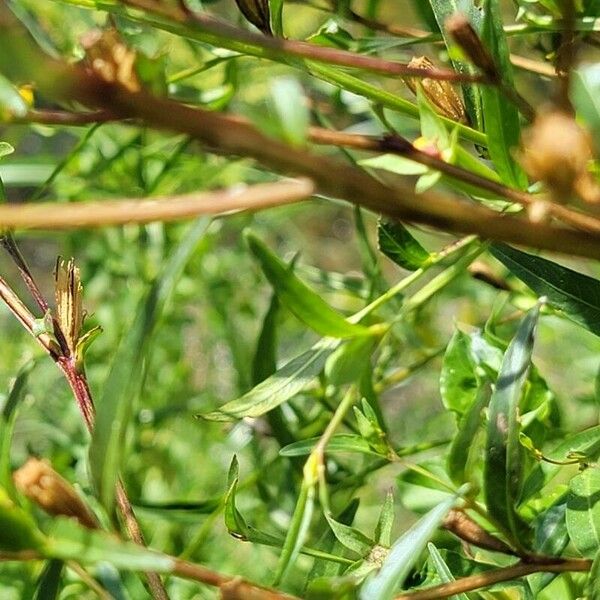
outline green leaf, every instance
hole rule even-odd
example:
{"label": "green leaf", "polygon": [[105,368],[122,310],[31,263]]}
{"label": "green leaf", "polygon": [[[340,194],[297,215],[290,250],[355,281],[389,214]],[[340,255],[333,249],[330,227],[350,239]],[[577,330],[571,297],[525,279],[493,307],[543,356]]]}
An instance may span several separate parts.
{"label": "green leaf", "polygon": [[9,116],[20,117],[24,117],[28,111],[28,107],[26,102],[13,85],[7,78],[0,74],[0,113],[4,111],[8,112]]}
{"label": "green leaf", "polygon": [[359,165],[372,168],[384,170],[403,175],[422,175],[430,169],[426,166],[404,157],[393,154],[384,154],[378,156],[358,161]]}
{"label": "green leaf", "polygon": [[224,518],[225,524],[230,534],[247,540],[250,536],[249,528],[244,518],[238,510],[236,504],[236,493],[239,480],[239,464],[236,456],[234,456],[231,463],[228,476],[228,489],[225,497],[224,508]]}
{"label": "green leaf", "polygon": [[424,516],[400,538],[393,545],[381,568],[375,575],[368,578],[360,591],[360,600],[391,600],[396,592],[404,582],[429,541],[436,531],[449,511],[456,502],[456,496],[451,496],[434,508]]}
{"label": "green leaf", "polygon": [[391,545],[391,537],[394,518],[394,496],[391,490],[386,494],[386,498],[381,510],[380,516],[375,531],[375,536],[377,544],[386,548]]}
{"label": "green leaf", "polygon": [[463,415],[473,405],[479,384],[475,372],[475,368],[471,358],[470,337],[457,328],[448,345],[444,356],[440,378],[440,392],[443,404],[446,408],[455,412],[459,415]]}
{"label": "green leaf", "polygon": [[417,105],[419,109],[421,135],[429,141],[434,143],[440,151],[449,147],[450,143],[450,137],[444,123],[427,98],[420,84],[417,84]]}
{"label": "green leaf", "polygon": [[14,149],[12,145],[6,142],[0,141],[0,158],[9,155],[14,152]]}
{"label": "green leaf", "polygon": [[97,408],[97,413],[89,452],[91,473],[101,502],[111,515],[114,510],[114,494],[122,459],[125,451],[127,431],[130,424],[133,405],[141,386],[143,363],[147,352],[148,342],[168,300],[188,260],[192,255],[206,231],[210,220],[204,218],[199,220],[191,227],[182,241],[177,247],[167,262],[160,278],[155,281],[146,295],[139,304],[133,324],[127,334],[122,340],[116,353]]}
{"label": "green leaf", "polygon": [[18,552],[25,550],[33,550],[40,551],[44,548],[45,540],[35,523],[30,515],[11,501],[6,491],[0,487],[0,551]]}
{"label": "green leaf", "polygon": [[17,414],[17,410],[26,392],[28,379],[31,371],[34,365],[34,361],[29,361],[20,369],[1,409],[0,416],[0,487],[3,487],[14,499],[14,485],[12,477],[11,462],[11,453],[12,437]]}
{"label": "green leaf", "polygon": [[426,251],[401,223],[380,220],[378,224],[378,242],[379,248],[385,255],[402,268],[412,271],[416,270],[428,264],[432,260],[432,255]]}
{"label": "green leaf", "polygon": [[[375,451],[363,437],[355,434],[335,434],[331,439],[327,445],[327,453],[359,453],[376,456],[382,456]],[[280,450],[279,455],[287,457],[304,456],[309,455],[320,439],[320,436],[291,443]]]}
{"label": "green leaf", "polygon": [[306,142],[310,120],[307,102],[301,86],[297,80],[290,77],[282,77],[274,80],[270,87],[270,102],[273,111],[277,117],[277,124],[283,140],[294,146],[303,146]]}
{"label": "green leaf", "polygon": [[248,417],[256,417],[262,415],[292,398],[304,389],[323,369],[327,359],[339,345],[340,341],[327,338],[320,341],[310,349],[290,361],[268,378],[253,388],[241,397],[226,404],[216,411],[198,416],[204,419],[214,421],[231,421]]}
{"label": "green leaf", "polygon": [[330,516],[326,514],[325,517],[337,540],[345,547],[356,553],[361,557],[366,557],[376,543],[356,528],[337,521]]}
{"label": "green leaf", "polygon": [[487,508],[491,516],[505,525],[517,540],[521,540],[526,529],[516,510],[522,487],[522,447],[519,440],[519,405],[524,389],[531,363],[535,329],[538,319],[540,306],[536,305],[523,319],[505,354],[489,407],[486,450],[484,470],[484,492]]}
{"label": "green leaf", "polygon": [[55,528],[52,536],[45,544],[45,556],[65,560],[73,560],[81,564],[94,564],[108,561],[118,569],[137,571],[151,571],[165,573],[171,573],[176,563],[172,558],[133,543],[124,541],[104,531],[86,529],[71,519],[58,517],[55,521]]}
{"label": "green leaf", "polygon": [[590,571],[586,588],[587,592],[586,597],[589,597],[589,600],[600,600],[600,550],[594,558],[594,560]]}
{"label": "green leaf", "polygon": [[[566,499],[563,495],[556,503],[551,506],[535,519],[534,524],[534,549],[539,555],[554,556],[560,556],[563,552],[568,544],[569,538],[565,519],[567,506]],[[534,598],[538,597],[539,592],[547,586],[557,575],[549,573],[538,573],[529,577],[528,580]]]}
{"label": "green leaf", "polygon": [[[501,178],[507,184],[522,189],[527,187],[527,178],[524,172],[514,159],[511,153],[513,148],[517,147],[520,141],[520,127],[518,110],[512,102],[508,101],[496,85],[485,85],[481,87],[481,92],[485,130],[488,142],[487,146],[492,160]],[[482,33],[482,40],[489,50],[502,77],[503,85],[509,88],[514,88],[510,58],[503,27],[499,4],[498,0],[486,0]]]}
{"label": "green leaf", "polygon": [[600,281],[562,266],[549,260],[522,252],[504,244],[497,243],[492,245],[490,251],[494,257],[501,261],[514,275],[520,279],[539,296],[545,296],[550,306],[559,311],[567,317],[595,334],[600,336]]}
{"label": "green leaf", "polygon": [[286,264],[282,261],[252,232],[247,230],[244,235],[251,251],[258,261],[265,275],[273,287],[283,305],[302,321],[321,335],[342,338],[368,334],[367,328],[349,322],[329,305],[313,290],[301,281],[289,268]]}
{"label": "green leaf", "polygon": [[[428,543],[427,548],[430,554],[433,564],[442,583],[449,583],[455,581],[455,579],[446,563],[433,543]],[[468,596],[462,593],[461,594],[449,596],[447,600],[468,600]]]}
{"label": "green leaf", "polygon": [[270,22],[272,31],[274,35],[278,37],[283,37],[283,10],[284,0],[267,0],[270,8]]}
{"label": "green leaf", "polygon": [[315,486],[304,480],[302,483],[299,496],[296,505],[285,539],[280,557],[278,562],[273,585],[277,587],[285,577],[299,554],[306,538],[314,507],[315,493]]}
{"label": "green leaf", "polygon": [[600,65],[593,63],[581,67],[572,74],[572,98],[577,112],[585,121],[593,133],[593,137],[597,149],[600,150],[598,139],[600,132]]}
{"label": "green leaf", "polygon": [[47,562],[37,581],[35,594],[32,600],[55,600],[59,598],[61,579],[63,571],[64,565],[63,561],[54,559]]}
{"label": "green leaf", "polygon": [[351,382],[355,382],[359,381],[365,371],[369,368],[372,354],[374,350],[376,341],[374,336],[361,336],[344,343],[334,351],[325,364],[324,373],[328,383],[339,387]]}
{"label": "green leaf", "polygon": [[580,554],[587,558],[594,558],[600,549],[600,468],[588,468],[571,480],[569,486],[569,494],[567,498],[566,524],[572,543]]}
{"label": "green leaf", "polygon": [[271,299],[268,310],[264,317],[262,326],[257,343],[252,365],[252,381],[255,386],[263,381],[276,371],[276,330],[277,318],[279,311],[279,302],[275,293]]}
{"label": "green leaf", "polygon": [[483,423],[483,412],[488,405],[491,394],[491,388],[488,386],[482,386],[479,391],[471,406],[459,423],[457,432],[450,446],[447,457],[447,464],[448,474],[455,483],[461,484],[468,480],[467,466],[470,458],[478,448],[474,442],[476,438],[478,430]]}

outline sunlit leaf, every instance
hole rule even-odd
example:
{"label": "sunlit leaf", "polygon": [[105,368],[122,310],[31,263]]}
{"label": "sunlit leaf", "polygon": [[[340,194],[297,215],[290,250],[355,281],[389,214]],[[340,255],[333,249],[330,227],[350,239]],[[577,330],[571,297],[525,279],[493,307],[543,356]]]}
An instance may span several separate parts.
{"label": "sunlit leaf", "polygon": [[536,326],[540,309],[538,305],[527,314],[521,322],[518,329],[505,354],[489,407],[484,476],[484,491],[487,508],[491,516],[504,523],[517,539],[522,539],[526,528],[522,520],[517,513],[517,504],[521,493],[523,472],[522,455],[522,447],[519,440],[519,406],[530,367]]}
{"label": "sunlit leaf", "polygon": [[299,279],[282,260],[278,257],[255,235],[249,231],[245,231],[245,237],[251,251],[258,261],[265,275],[273,287],[283,305],[310,327],[322,335],[343,338],[366,334],[368,330],[364,327],[350,323],[323,300],[318,294]]}
{"label": "sunlit leaf", "polygon": [[600,549],[600,469],[593,467],[585,470],[570,481],[570,490],[567,499],[566,523],[570,538],[577,551],[583,556],[589,558],[594,558]]}
{"label": "sunlit leaf", "polygon": [[307,351],[294,358],[243,396],[226,404],[216,411],[198,416],[204,419],[215,421],[230,421],[247,417],[256,417],[262,415],[292,398],[303,390],[323,369],[327,359],[339,345],[339,340],[323,339]]}
{"label": "sunlit leaf", "polygon": [[420,555],[443,520],[456,501],[456,496],[451,496],[430,511],[394,543],[380,570],[375,574],[367,579],[361,590],[360,595],[361,600],[391,600],[396,592],[404,582],[410,571],[417,561]]}

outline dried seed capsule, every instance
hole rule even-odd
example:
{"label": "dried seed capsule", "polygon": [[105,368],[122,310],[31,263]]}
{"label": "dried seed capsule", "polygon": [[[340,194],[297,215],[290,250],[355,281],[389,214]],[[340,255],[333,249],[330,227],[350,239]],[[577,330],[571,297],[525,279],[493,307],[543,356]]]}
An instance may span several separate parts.
{"label": "dried seed capsule", "polygon": [[73,517],[78,520],[80,524],[89,529],[98,529],[98,522],[91,511],[68,481],[61,477],[47,462],[31,457],[22,467],[13,473],[13,479],[16,487],[23,494],[49,514]]}
{"label": "dried seed capsule", "polygon": [[[449,81],[442,81],[425,77],[423,78],[407,77],[403,79],[409,88],[416,96],[418,86],[420,85],[425,95],[434,107],[438,113],[456,121],[465,123],[467,121],[465,107],[461,98]],[[420,57],[414,57],[408,64],[409,67],[430,70],[436,69],[434,65],[425,55]]]}

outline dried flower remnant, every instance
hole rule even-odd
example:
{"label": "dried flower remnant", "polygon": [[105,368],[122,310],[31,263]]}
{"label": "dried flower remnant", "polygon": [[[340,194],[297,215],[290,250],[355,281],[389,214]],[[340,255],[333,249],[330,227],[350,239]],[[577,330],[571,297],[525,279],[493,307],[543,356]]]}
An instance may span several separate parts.
{"label": "dried flower remnant", "polygon": [[476,66],[492,81],[497,81],[500,77],[493,58],[489,51],[483,44],[467,17],[461,13],[455,13],[448,18],[445,22],[445,29],[459,47],[468,57],[472,63]]}
{"label": "dried flower remnant", "polygon": [[[460,96],[450,82],[433,79],[425,77],[421,78],[407,77],[403,79],[409,88],[416,96],[417,90],[417,86],[421,86],[423,93],[439,114],[459,122],[466,123],[467,121],[465,106]],[[408,67],[429,70],[435,69],[434,65],[425,55],[420,57],[415,57],[408,63]]]}
{"label": "dried flower remnant", "polygon": [[59,258],[55,270],[55,292],[57,320],[71,357],[76,357],[81,334],[84,317],[84,312],[82,306],[82,289],[79,270],[75,265],[74,260],[70,259],[66,264],[63,260]]}
{"label": "dried flower remnant", "polygon": [[530,177],[547,185],[552,201],[566,204],[574,195],[589,203],[600,203],[600,187],[587,168],[593,159],[592,141],[589,133],[580,126],[571,115],[561,111],[553,110],[540,114],[533,124],[523,135],[522,146],[518,157],[521,164]]}
{"label": "dried flower remnant", "polygon": [[270,8],[268,0],[235,0],[236,3],[240,11],[246,19],[266,35],[273,36],[270,24]]}
{"label": "dried flower remnant", "polygon": [[98,529],[98,522],[91,510],[84,502],[70,483],[63,478],[45,461],[31,457],[23,466],[13,473],[13,478],[15,485],[19,491],[50,515],[73,517],[83,526],[90,529]]}
{"label": "dried flower remnant", "polygon": [[107,82],[120,84],[131,92],[141,91],[141,85],[135,68],[136,58],[135,52],[126,46],[121,39],[117,31],[113,29],[102,30],[93,30],[87,33],[82,37],[81,41],[86,53],[84,63],[97,75]]}

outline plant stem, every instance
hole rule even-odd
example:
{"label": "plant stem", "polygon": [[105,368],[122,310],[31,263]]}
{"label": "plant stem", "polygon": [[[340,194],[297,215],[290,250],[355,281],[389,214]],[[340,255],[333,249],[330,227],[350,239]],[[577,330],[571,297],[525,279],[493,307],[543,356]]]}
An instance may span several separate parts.
{"label": "plant stem", "polygon": [[304,178],[295,180],[286,180],[274,183],[232,188],[225,190],[207,193],[193,193],[184,195],[153,198],[149,200],[127,199],[115,201],[87,202],[66,204],[58,203],[27,203],[15,205],[5,204],[0,206],[0,227],[9,227],[13,229],[68,229],[122,225],[130,223],[146,223],[156,221],[165,222],[184,219],[206,214],[217,215],[244,210],[257,210],[306,199],[314,193],[315,188],[310,180]]}
{"label": "plant stem", "polygon": [[519,563],[506,567],[458,579],[454,581],[413,592],[409,592],[396,597],[395,600],[434,600],[446,598],[459,594],[487,587],[503,581],[509,581],[539,572],[546,572],[559,573],[575,571],[583,572],[591,570],[591,561],[583,559],[560,559],[555,563],[540,564],[530,563]]}

